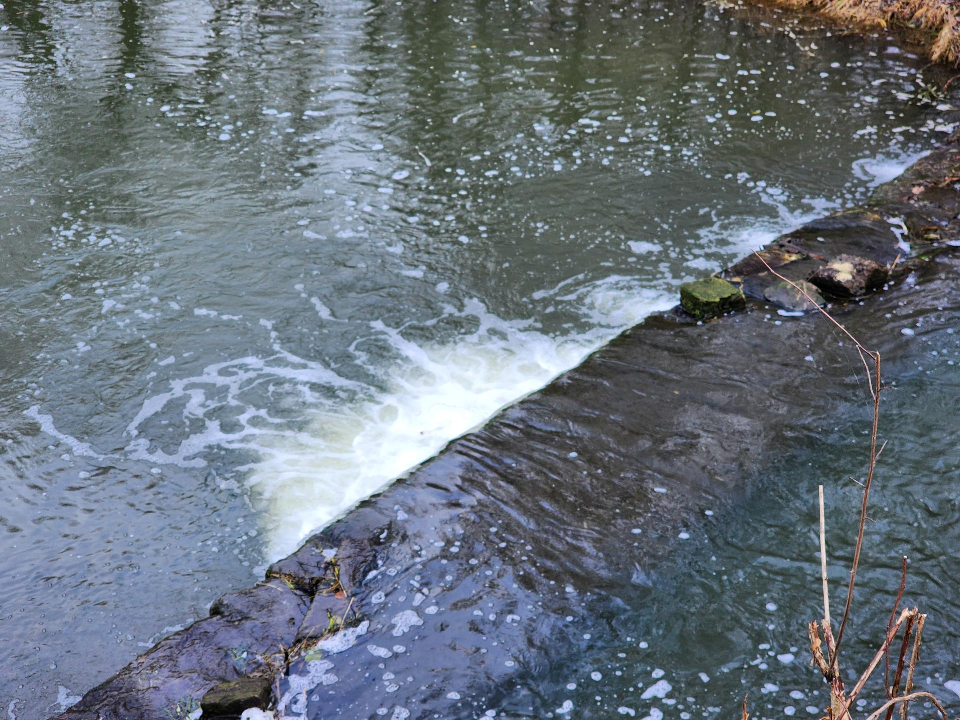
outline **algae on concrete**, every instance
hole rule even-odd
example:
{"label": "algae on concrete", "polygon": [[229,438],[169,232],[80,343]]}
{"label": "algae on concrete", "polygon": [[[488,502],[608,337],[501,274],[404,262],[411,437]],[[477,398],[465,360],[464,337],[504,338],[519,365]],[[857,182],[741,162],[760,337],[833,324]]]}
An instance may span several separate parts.
{"label": "algae on concrete", "polygon": [[682,308],[691,315],[699,319],[717,316],[727,312],[743,309],[745,305],[745,299],[740,289],[731,283],[718,277],[712,277],[683,284],[680,289]]}

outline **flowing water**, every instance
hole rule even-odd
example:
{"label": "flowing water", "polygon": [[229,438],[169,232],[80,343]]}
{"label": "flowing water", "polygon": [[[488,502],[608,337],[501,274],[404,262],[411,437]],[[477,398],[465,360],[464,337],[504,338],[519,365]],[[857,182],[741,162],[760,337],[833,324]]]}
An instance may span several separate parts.
{"label": "flowing water", "polygon": [[[915,158],[940,131],[937,108],[912,102],[923,63],[883,37],[855,45],[822,29],[800,30],[775,17],[744,19],[717,6],[688,2],[278,2],[174,0],[71,3],[0,0],[0,523],[2,531],[0,630],[8,648],[0,667],[10,717],[38,717],[62,707],[168,632],[203,615],[217,594],[252,583],[266,563],[508,403],[543,385],[648,312],[674,304],[678,283],[714,271],[801,221],[854,202]],[[720,542],[745,544],[744,557],[763,552],[769,537],[741,537],[731,528]],[[762,513],[770,529],[791,512],[770,499]]]}
{"label": "flowing water", "polygon": [[[822,615],[816,485],[825,484],[829,567],[834,627],[842,613],[868,450],[872,403],[864,382],[859,410],[838,413],[813,444],[764,473],[762,489],[741,506],[736,518],[723,518],[701,538],[686,537],[689,549],[678,553],[676,566],[663,576],[654,592],[635,587],[623,592],[625,608],[617,614],[597,618],[584,630],[581,657],[544,674],[538,718],[568,702],[576,711],[568,717],[706,718],[735,716],[746,694],[753,718],[822,718],[829,699],[818,670],[811,667],[806,624]],[[900,583],[902,556],[909,555],[909,571],[901,608],[917,606],[928,615],[916,687],[936,694],[955,714],[960,692],[957,646],[960,642],[960,607],[956,592],[960,563],[952,549],[959,543],[957,482],[960,477],[960,454],[957,449],[960,347],[956,330],[957,302],[949,294],[932,314],[907,312],[887,314],[891,336],[903,331],[912,346],[889,351],[884,372],[888,384],[881,411],[880,436],[885,443],[872,493],[855,605],[845,645],[849,661],[841,674],[849,691],[881,643]],[[854,708],[861,717],[882,704],[883,664]],[[839,362],[834,348],[818,348],[806,361]],[[932,717],[937,713],[928,702],[910,708],[910,718]],[[619,640],[602,646],[589,638],[610,629]],[[514,693],[514,707],[530,704],[530,694]]]}

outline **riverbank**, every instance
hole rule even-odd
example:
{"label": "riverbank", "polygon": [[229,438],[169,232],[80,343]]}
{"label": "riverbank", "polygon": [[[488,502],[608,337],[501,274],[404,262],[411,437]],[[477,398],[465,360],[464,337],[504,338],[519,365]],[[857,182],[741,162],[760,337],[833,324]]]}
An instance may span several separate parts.
{"label": "riverbank", "polygon": [[[776,305],[777,279],[748,257],[720,275],[742,291],[744,307],[713,321],[700,322],[679,308],[649,317],[542,390],[504,410],[482,428],[450,443],[442,452],[314,537],[293,555],[273,565],[262,583],[214,602],[210,617],[174,634],[86,696],[59,718],[188,717],[213,687],[242,677],[261,678],[240,693],[295,717],[368,717],[381,708],[394,708],[394,717],[465,717],[499,704],[517,679],[567,659],[616,630],[593,621],[611,615],[628,594],[649,594],[682,541],[700,536],[709,524],[732,517],[770,464],[819,432],[857,386],[848,364],[817,361],[820,349],[836,345],[831,329],[816,317]],[[761,253],[778,272],[792,279],[825,278],[854,255],[879,269],[865,298],[843,299],[841,287],[819,282],[835,313],[868,344],[894,356],[906,339],[892,313],[932,314],[957,275],[960,150],[951,142],[919,161],[860,208],[809,223],[769,244]]]}
{"label": "riverbank", "polygon": [[951,0],[751,0],[767,5],[811,12],[835,22],[869,31],[879,30],[883,31],[892,30],[902,35],[909,41],[922,47],[932,61],[954,66],[960,65],[960,7]]}

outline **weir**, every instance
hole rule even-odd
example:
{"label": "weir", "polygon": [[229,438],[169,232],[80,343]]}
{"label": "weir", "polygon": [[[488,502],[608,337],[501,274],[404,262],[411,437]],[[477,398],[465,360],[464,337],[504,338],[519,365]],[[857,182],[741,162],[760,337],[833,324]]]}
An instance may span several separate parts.
{"label": "weir", "polygon": [[[189,715],[206,692],[231,680],[254,678],[248,686],[222,688],[218,709],[230,698],[260,698],[281,717],[404,718],[542,717],[604,717],[638,712],[601,703],[589,708],[552,702],[563,688],[600,680],[601,672],[585,673],[577,660],[615,639],[641,645],[648,628],[630,627],[630,608],[663,601],[672,584],[662,580],[717,523],[737,523],[746,497],[763,485],[764,471],[821,438],[834,418],[856,416],[851,400],[863,389],[855,353],[817,313],[784,310],[764,298],[776,279],[751,257],[721,274],[744,291],[747,309],[699,322],[679,308],[648,317],[543,389],[516,403],[308,540],[298,551],[272,566],[262,584],[218,599],[207,618],[165,639],[57,718],[103,720]],[[905,318],[936,316],[956,295],[960,152],[952,140],[879,189],[866,206],[809,223],[769,244],[761,253],[779,272],[794,280],[807,279],[842,254],[870,260],[890,273],[881,289],[854,300],[832,299],[831,313],[863,342],[894,362],[914,352]],[[671,687],[658,681],[642,697],[665,697]],[[213,717],[213,695],[207,695],[203,717]]]}

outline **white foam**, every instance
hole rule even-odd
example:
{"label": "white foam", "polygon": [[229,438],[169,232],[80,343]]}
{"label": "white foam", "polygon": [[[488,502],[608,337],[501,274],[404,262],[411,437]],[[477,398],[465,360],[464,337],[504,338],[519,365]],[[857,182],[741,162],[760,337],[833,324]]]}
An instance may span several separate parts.
{"label": "white foam", "polygon": [[365,635],[369,628],[369,621],[365,620],[357,626],[345,629],[319,641],[316,647],[324,652],[328,654],[337,654],[353,647],[361,636]]}
{"label": "white foam", "polygon": [[[262,512],[269,560],[294,551],[302,540],[405,472],[435,455],[446,443],[480,425],[505,406],[538,389],[649,313],[674,306],[680,277],[663,277],[658,281],[616,274],[590,282],[583,272],[531,295],[531,299],[558,311],[580,315],[581,323],[566,325],[560,335],[543,332],[535,320],[503,320],[475,299],[445,310],[435,324],[474,328],[432,343],[413,342],[403,330],[373,321],[368,338],[388,351],[373,360],[356,345],[352,349],[355,364],[377,379],[371,383],[349,379],[318,361],[297,356],[283,347],[273,319],[259,319],[256,324],[201,307],[193,312],[211,322],[229,322],[269,335],[272,352],[267,357],[247,356],[211,364],[195,375],[176,377],[179,362],[159,361],[174,374],[164,387],[145,401],[127,426],[125,457],[187,468],[203,467],[225,450],[242,452],[254,460],[241,468]],[[804,201],[804,214],[788,210],[782,190],[758,184],[757,192],[776,212],[768,220],[745,217],[720,220],[701,231],[700,241],[689,246],[719,262],[733,260],[830,207],[825,201]],[[52,419],[35,407],[26,413],[77,455],[100,456],[90,445],[57,431]],[[155,427],[169,423],[172,415],[180,415],[185,433],[164,444]],[[325,324],[336,321],[328,307],[296,286]]]}
{"label": "white foam", "polygon": [[51,415],[41,413],[38,406],[32,406],[23,413],[39,423],[42,431],[58,440],[62,443],[70,447],[75,455],[80,456],[102,459],[104,456],[97,452],[87,443],[57,430]]}
{"label": "white foam", "polygon": [[857,160],[852,165],[855,177],[868,181],[867,186],[873,188],[897,178],[911,165],[930,152],[920,152],[918,153],[906,153],[893,157],[882,155]]}
{"label": "white foam", "polygon": [[672,690],[672,686],[668,681],[661,679],[642,692],[641,699],[646,700],[653,698],[661,699],[666,697],[668,693]]}
{"label": "white foam", "polygon": [[449,309],[450,314],[475,320],[480,325],[474,332],[446,343],[421,346],[379,321],[372,328],[398,352],[399,361],[385,373],[384,389],[361,394],[356,402],[317,408],[304,431],[262,438],[259,461],[249,468],[249,481],[264,502],[272,522],[270,555],[277,558],[295,549],[304,538],[409,469],[434,456],[447,442],[473,429],[508,404],[540,388],[557,375],[579,363],[592,350],[654,310],[668,308],[677,301],[670,293],[632,288],[627,278],[614,277],[579,290],[573,297],[596,327],[590,331],[557,338],[537,331],[530,321],[505,321],[489,313],[478,300],[468,301],[462,310]]}

